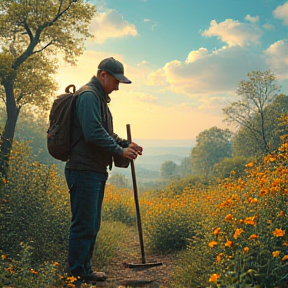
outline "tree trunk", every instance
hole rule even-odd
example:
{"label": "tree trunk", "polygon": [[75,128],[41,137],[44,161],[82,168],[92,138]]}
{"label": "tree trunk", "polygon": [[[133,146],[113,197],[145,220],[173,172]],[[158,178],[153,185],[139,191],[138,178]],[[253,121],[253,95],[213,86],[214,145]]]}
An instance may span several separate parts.
{"label": "tree trunk", "polygon": [[2,83],[5,89],[6,97],[6,106],[7,118],[4,130],[2,136],[1,150],[0,159],[0,174],[6,179],[9,166],[9,158],[12,147],[15,131],[17,121],[20,110],[20,108],[16,105],[13,88],[13,81],[7,81],[4,83]]}

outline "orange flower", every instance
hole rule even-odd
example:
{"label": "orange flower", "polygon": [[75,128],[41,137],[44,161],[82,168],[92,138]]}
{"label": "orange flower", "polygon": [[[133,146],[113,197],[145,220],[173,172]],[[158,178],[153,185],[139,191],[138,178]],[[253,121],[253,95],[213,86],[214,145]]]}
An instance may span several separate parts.
{"label": "orange flower", "polygon": [[227,240],[225,244],[225,247],[231,247],[233,243],[232,241],[228,240]]}
{"label": "orange flower", "polygon": [[59,263],[55,261],[51,264],[54,266],[59,266]]}
{"label": "orange flower", "polygon": [[282,258],[282,261],[288,261],[288,255],[284,255]]}
{"label": "orange flower", "polygon": [[276,228],[274,232],[273,230],[273,235],[276,237],[283,237],[285,234],[285,230],[280,229]]}
{"label": "orange flower", "polygon": [[251,239],[257,239],[259,236],[255,234],[253,234],[248,238]]}
{"label": "orange flower", "polygon": [[254,204],[258,202],[258,199],[256,198],[252,198],[250,202]]}
{"label": "orange flower", "polygon": [[257,223],[253,220],[255,220],[255,216],[252,217],[248,217],[244,219],[244,222],[246,225],[250,225],[248,224],[253,225],[255,226],[256,224]]}
{"label": "orange flower", "polygon": [[218,278],[220,278],[220,275],[215,273],[213,274],[212,274],[209,280],[210,284],[212,281],[216,286]]}
{"label": "orange flower", "polygon": [[244,247],[243,251],[244,249],[244,252],[248,253],[247,252],[249,251],[249,247]]}
{"label": "orange flower", "polygon": [[252,163],[254,162],[251,162],[245,165],[247,168],[252,168],[254,164]]}
{"label": "orange flower", "polygon": [[212,248],[217,245],[218,245],[218,242],[214,241],[210,241],[212,242],[208,242],[210,243],[208,244],[210,248]]}
{"label": "orange flower", "polygon": [[32,274],[37,275],[38,273],[38,272],[31,268],[30,271]]}
{"label": "orange flower", "polygon": [[216,258],[216,261],[218,264],[221,260],[221,256],[225,255],[223,254],[225,253],[219,253]]}
{"label": "orange flower", "polygon": [[288,248],[288,242],[284,241],[282,244],[282,246],[287,246]]}
{"label": "orange flower", "polygon": [[231,214],[227,214],[225,217],[224,221],[225,219],[225,221],[232,220],[232,215]]}
{"label": "orange flower", "polygon": [[1,255],[2,260],[4,260],[8,257],[6,255]]}
{"label": "orange flower", "polygon": [[7,181],[3,176],[2,181],[4,184],[7,184]]}
{"label": "orange flower", "polygon": [[262,189],[261,191],[260,189],[259,195],[262,196],[267,196],[268,194],[269,193],[267,189]]}
{"label": "orange flower", "polygon": [[219,228],[221,227],[219,227],[215,229],[213,233],[214,235],[218,235],[221,229]]}
{"label": "orange flower", "polygon": [[245,231],[241,228],[238,228],[235,230],[234,237],[236,239]]}
{"label": "orange flower", "polygon": [[278,217],[282,217],[284,214],[284,212],[282,211],[280,211],[277,216]]}
{"label": "orange flower", "polygon": [[275,251],[273,252],[272,253],[273,257],[275,258],[279,256],[280,255],[280,251]]}

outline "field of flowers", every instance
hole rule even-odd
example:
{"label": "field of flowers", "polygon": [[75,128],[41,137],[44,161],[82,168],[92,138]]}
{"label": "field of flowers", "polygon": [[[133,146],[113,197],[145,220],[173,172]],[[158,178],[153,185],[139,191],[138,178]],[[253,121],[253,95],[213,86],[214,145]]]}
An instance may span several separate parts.
{"label": "field of flowers", "polygon": [[[288,143],[283,143],[278,152],[267,156],[260,160],[246,164],[246,174],[239,179],[232,170],[229,178],[220,180],[215,184],[193,183],[180,191],[174,183],[175,192],[171,187],[164,190],[140,191],[140,204],[145,240],[150,253],[178,253],[175,262],[172,287],[260,287],[288,287],[288,175]],[[47,167],[32,161],[26,145],[20,143],[12,154],[11,174],[8,179],[1,179],[0,194],[1,237],[0,282],[14,279],[20,286],[28,279],[36,288],[39,283],[67,285],[67,280],[63,281],[64,273],[59,267],[64,266],[65,260],[69,221],[69,205],[67,189],[63,180],[53,166]],[[125,227],[136,225],[133,191],[107,185],[103,209],[103,226],[99,238],[101,250],[96,251],[100,260],[105,265],[109,265],[109,261],[113,256],[119,234],[125,233]]]}
{"label": "field of flowers", "polygon": [[[216,185],[196,185],[185,188],[181,194],[169,190],[142,193],[140,198],[146,239],[151,253],[168,253],[174,251],[180,251],[176,263],[173,287],[248,287],[288,287],[288,240],[287,236],[288,216],[288,143],[284,143],[275,154],[269,155],[258,161],[247,163],[245,175],[241,178],[236,177],[233,170],[229,178],[220,180]],[[122,210],[122,220],[130,219],[129,223],[133,222],[134,212],[132,194],[123,191],[117,196],[106,197],[106,205]],[[121,217],[116,220],[121,221]]]}

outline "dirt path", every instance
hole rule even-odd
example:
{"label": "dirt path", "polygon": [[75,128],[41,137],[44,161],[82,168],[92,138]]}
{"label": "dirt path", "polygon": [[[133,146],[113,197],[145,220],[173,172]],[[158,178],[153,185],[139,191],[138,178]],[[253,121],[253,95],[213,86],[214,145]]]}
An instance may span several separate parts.
{"label": "dirt path", "polygon": [[107,269],[108,278],[105,284],[97,283],[97,286],[108,287],[148,287],[152,288],[156,287],[167,288],[171,288],[171,275],[173,268],[173,260],[175,260],[175,255],[170,254],[168,255],[150,255],[146,251],[146,263],[162,263],[162,265],[148,268],[147,267],[141,268],[126,268],[124,263],[141,264],[141,252],[139,242],[138,234],[134,232],[130,232],[123,246],[118,249],[115,256]]}

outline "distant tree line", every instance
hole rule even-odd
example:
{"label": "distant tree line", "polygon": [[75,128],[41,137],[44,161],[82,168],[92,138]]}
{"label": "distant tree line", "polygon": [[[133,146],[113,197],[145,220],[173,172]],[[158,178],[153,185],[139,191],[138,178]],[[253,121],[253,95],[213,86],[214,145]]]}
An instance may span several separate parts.
{"label": "distant tree line", "polygon": [[281,143],[281,139],[287,134],[287,124],[282,121],[284,115],[288,113],[288,96],[283,94],[278,94],[280,88],[276,83],[276,78],[274,74],[269,71],[254,71],[248,74],[248,80],[244,80],[239,83],[236,93],[239,99],[222,109],[225,116],[225,121],[232,125],[236,128],[236,132],[232,133],[229,129],[222,129],[215,127],[200,132],[196,139],[196,145],[192,148],[190,156],[184,159],[179,166],[170,161],[164,162],[161,167],[161,174],[163,178],[184,178],[190,175],[199,176],[207,176],[224,178],[229,176],[231,172],[240,176],[249,160],[257,158],[277,150]]}

